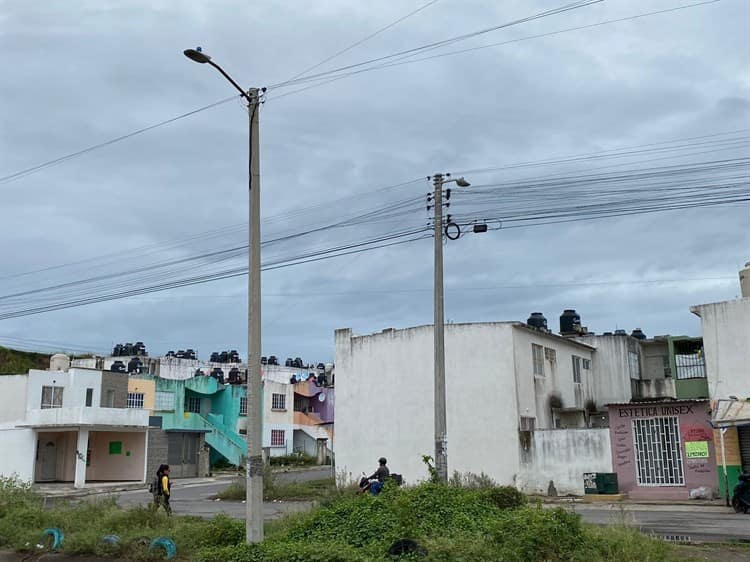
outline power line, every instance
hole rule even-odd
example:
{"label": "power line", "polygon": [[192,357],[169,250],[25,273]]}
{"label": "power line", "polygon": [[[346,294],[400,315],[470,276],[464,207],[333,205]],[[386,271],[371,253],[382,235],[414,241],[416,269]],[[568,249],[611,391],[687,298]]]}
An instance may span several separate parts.
{"label": "power line", "polygon": [[291,77],[287,82],[298,78],[347,52],[373,38],[407,19],[412,16],[417,14],[436,3],[439,0],[430,0],[429,2],[412,11],[359,40],[340,50],[321,61],[305,69]]}
{"label": "power line", "polygon": [[[583,7],[596,3],[602,2],[604,0],[580,0],[573,3],[510,22],[475,32],[451,38],[419,47],[350,65],[303,78],[298,78],[279,83],[268,87],[269,90],[320,78],[344,70],[400,56],[412,52],[416,54],[425,50],[461,41],[500,29]],[[166,125],[206,110],[239,98],[239,94],[232,96],[194,110],[120,136],[112,139],[25,169],[5,176],[0,177],[0,184],[8,183],[50,167],[55,166],[85,154],[143,133]],[[276,96],[277,99],[284,96]]]}

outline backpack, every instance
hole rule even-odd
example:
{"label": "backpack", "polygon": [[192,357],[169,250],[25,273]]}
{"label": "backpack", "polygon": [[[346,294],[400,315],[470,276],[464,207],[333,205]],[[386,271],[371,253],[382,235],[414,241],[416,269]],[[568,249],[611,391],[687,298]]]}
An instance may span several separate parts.
{"label": "backpack", "polygon": [[149,488],[149,492],[152,494],[161,495],[161,490],[160,481],[159,483],[160,477],[158,476],[154,478],[154,480],[150,483]]}

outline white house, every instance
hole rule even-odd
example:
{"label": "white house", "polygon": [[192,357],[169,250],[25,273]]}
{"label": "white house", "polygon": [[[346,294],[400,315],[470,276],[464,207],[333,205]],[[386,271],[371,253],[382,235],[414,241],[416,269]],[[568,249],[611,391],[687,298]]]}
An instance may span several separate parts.
{"label": "white house", "polygon": [[0,376],[0,437],[7,454],[0,457],[0,474],[5,476],[16,475],[25,480],[39,482],[74,482],[76,487],[83,487],[86,481],[145,481],[149,411],[128,407],[128,379],[123,375],[92,370],[70,368],[63,364],[61,370],[31,370],[28,374]]}
{"label": "white house", "polygon": [[[610,444],[607,429],[589,429],[591,415],[599,409],[592,346],[517,322],[450,324],[445,326],[448,471],[485,473],[500,483],[516,485],[527,490],[543,491],[552,479],[560,491],[583,492],[582,472],[611,472]],[[336,368],[338,373],[336,469],[355,477],[362,472],[372,472],[380,455],[387,457],[391,469],[412,482],[428,477],[421,455],[434,455],[433,327],[429,325],[399,330],[389,330],[366,336],[354,336],[349,328],[336,331]],[[630,400],[630,387],[620,399]],[[555,470],[553,478],[543,471]]]}

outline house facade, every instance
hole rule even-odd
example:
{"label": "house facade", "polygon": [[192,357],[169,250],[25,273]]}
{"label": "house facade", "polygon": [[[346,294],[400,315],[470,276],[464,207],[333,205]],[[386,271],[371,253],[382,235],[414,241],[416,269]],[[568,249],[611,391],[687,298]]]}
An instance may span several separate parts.
{"label": "house facade", "polygon": [[[582,474],[588,468],[597,471],[611,471],[608,429],[596,429],[597,412],[607,411],[596,393],[596,374],[592,363],[594,347],[516,322],[491,323],[449,324],[445,326],[448,447],[448,471],[484,473],[503,484],[512,484],[529,491],[546,491],[550,477],[541,476],[540,463],[556,471],[555,482],[559,490],[583,490]],[[350,329],[336,330],[336,367],[338,378],[336,413],[336,468],[354,478],[362,472],[372,472],[379,456],[387,457],[390,467],[412,482],[428,477],[421,456],[434,454],[433,327],[429,325],[362,336],[354,336]],[[570,472],[566,467],[555,467],[553,455],[570,455],[570,443],[580,447],[578,456],[592,461]]]}
{"label": "house facade", "polygon": [[59,369],[47,371],[32,370],[28,374],[0,376],[0,435],[13,454],[0,458],[0,473],[4,475],[14,474],[22,479],[35,482],[72,482],[77,487],[83,487],[87,481],[146,481],[149,416],[147,410],[128,408],[128,379],[120,375],[87,369],[67,369],[66,365]]}
{"label": "house facade", "polygon": [[750,471],[750,420],[748,404],[750,397],[750,262],[740,273],[741,298],[732,300],[693,306],[690,311],[700,317],[704,351],[706,376],[714,411],[715,441],[720,444],[718,463],[720,467],[719,484],[722,496],[729,494],[737,482],[737,478],[742,471]]}

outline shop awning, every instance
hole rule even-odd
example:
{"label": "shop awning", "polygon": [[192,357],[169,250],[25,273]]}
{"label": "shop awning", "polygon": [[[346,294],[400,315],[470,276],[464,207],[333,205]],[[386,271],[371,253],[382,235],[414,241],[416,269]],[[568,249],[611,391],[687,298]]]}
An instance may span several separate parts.
{"label": "shop awning", "polygon": [[720,399],[717,402],[712,415],[712,425],[718,428],[731,427],[743,425],[750,425],[750,402],[742,400],[728,399]]}

